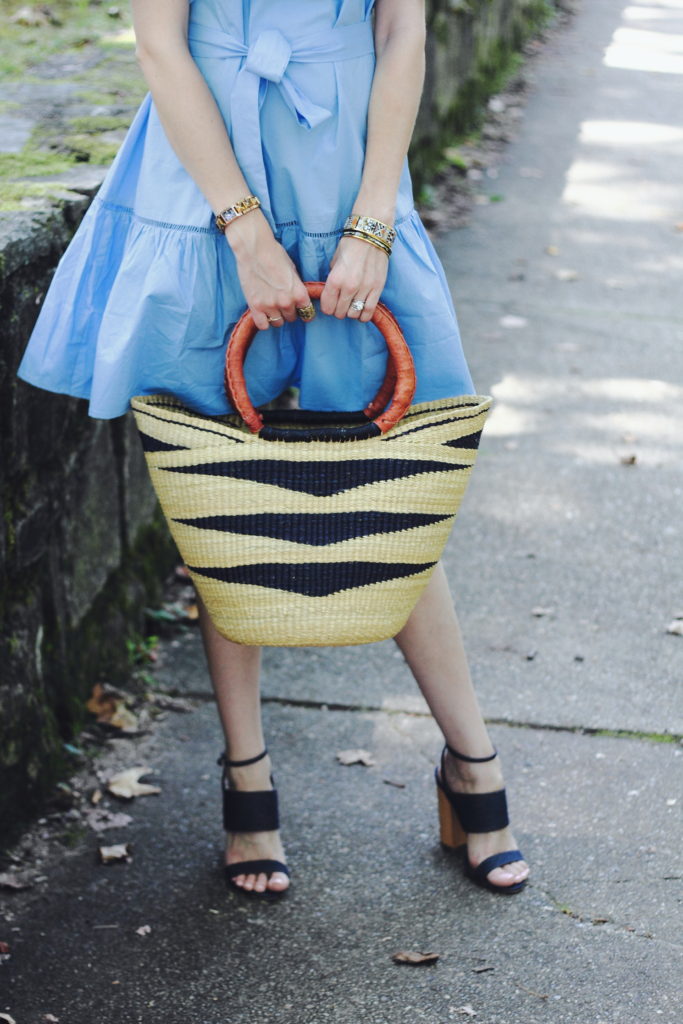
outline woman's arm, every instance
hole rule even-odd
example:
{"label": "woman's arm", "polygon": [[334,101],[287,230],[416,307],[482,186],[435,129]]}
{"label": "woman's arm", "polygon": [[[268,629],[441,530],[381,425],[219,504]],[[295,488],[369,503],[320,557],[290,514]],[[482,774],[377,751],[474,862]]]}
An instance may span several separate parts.
{"label": "woman's arm", "polygon": [[[412,134],[423,86],[425,61],[425,23],[424,0],[376,0],[375,40],[376,64],[369,106],[366,151],[360,188],[352,211],[392,224],[402,169]],[[339,317],[352,316],[367,321],[371,318],[386,280],[389,260],[385,254],[359,239],[342,237],[332,262],[332,267],[321,301],[323,312]],[[348,309],[355,297],[367,303],[361,314]]]}
{"label": "woman's arm", "polygon": [[[216,213],[245,197],[250,191],[235,157],[220,111],[206,82],[189,52],[187,40],[188,0],[132,0],[137,56],[168,139],[179,159]],[[225,235],[235,255],[240,283],[256,324],[261,330],[270,327],[269,317],[281,316],[290,321],[296,319],[295,306],[306,306],[310,299],[288,255],[275,239],[266,218],[258,209],[234,221],[226,228]],[[281,319],[273,325],[281,327]]]}

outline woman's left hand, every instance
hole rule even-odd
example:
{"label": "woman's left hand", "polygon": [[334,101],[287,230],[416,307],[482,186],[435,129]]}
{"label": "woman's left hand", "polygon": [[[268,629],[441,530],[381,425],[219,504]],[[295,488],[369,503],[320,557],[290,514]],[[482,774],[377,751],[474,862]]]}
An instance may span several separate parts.
{"label": "woman's left hand", "polygon": [[[319,303],[322,313],[340,318],[350,317],[367,323],[373,315],[386,281],[389,257],[382,251],[361,239],[341,237],[331,262],[331,268]],[[350,304],[357,301],[365,303],[362,310],[352,309]]]}

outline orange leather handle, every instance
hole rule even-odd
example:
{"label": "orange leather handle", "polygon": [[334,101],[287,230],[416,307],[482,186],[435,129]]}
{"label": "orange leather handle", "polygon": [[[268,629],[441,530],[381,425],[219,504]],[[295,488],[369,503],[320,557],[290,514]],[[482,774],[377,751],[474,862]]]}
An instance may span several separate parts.
{"label": "orange leather handle", "polygon": [[[385,340],[389,354],[385,379],[378,393],[365,409],[365,413],[384,434],[401,419],[410,405],[415,391],[416,381],[414,365],[411,353],[396,320],[387,307],[379,302],[371,320],[379,330]],[[258,433],[263,426],[263,417],[254,407],[248,395],[244,374],[244,358],[258,330],[248,309],[241,317],[231,333],[226,354],[224,383],[228,399],[253,433]],[[319,299],[324,287],[324,282],[304,282],[311,299]],[[390,400],[390,404],[384,412],[380,412]]]}

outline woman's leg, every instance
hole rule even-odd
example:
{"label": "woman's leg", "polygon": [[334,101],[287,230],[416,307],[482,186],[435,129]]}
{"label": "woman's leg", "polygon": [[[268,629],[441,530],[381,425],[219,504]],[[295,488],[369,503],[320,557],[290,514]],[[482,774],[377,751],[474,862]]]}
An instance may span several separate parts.
{"label": "woman's leg", "polygon": [[[459,626],[443,567],[439,564],[404,628],[395,638],[448,744],[460,753],[474,757],[486,757],[494,749],[488,734],[471,681]],[[503,782],[499,758],[483,764],[472,764],[454,759],[448,753],[445,759],[446,781],[454,790],[469,793],[487,792],[502,788]],[[475,867],[491,854],[516,849],[516,844],[508,827],[499,831],[468,835],[468,858]],[[512,885],[528,877],[528,868],[523,860],[494,869],[487,877],[495,886]]]}
{"label": "woman's leg", "polygon": [[[201,630],[210,674],[225,738],[225,746],[229,760],[245,760],[255,756],[265,748],[261,717],[259,683],[260,671],[260,648],[236,644],[222,637],[214,627],[202,602],[198,601]],[[226,850],[226,864],[255,859],[285,860],[279,832],[266,832],[229,834]],[[229,770],[230,785],[241,792],[272,789],[270,780],[271,760],[267,757],[255,764]],[[263,891],[267,888],[276,891],[287,889],[289,882],[288,877],[279,871],[269,875],[238,875],[233,881],[248,890]]]}

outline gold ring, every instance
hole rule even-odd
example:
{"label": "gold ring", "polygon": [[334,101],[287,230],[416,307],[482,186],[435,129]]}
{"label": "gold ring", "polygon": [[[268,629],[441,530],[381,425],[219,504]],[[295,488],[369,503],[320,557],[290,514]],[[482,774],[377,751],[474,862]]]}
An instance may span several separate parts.
{"label": "gold ring", "polygon": [[296,307],[296,311],[299,318],[304,321],[309,321],[313,319],[315,315],[315,310],[313,304],[309,303],[308,305],[301,307]]}
{"label": "gold ring", "polygon": [[267,316],[267,319],[272,323],[284,319],[282,315],[279,315],[281,316],[273,317]]}

